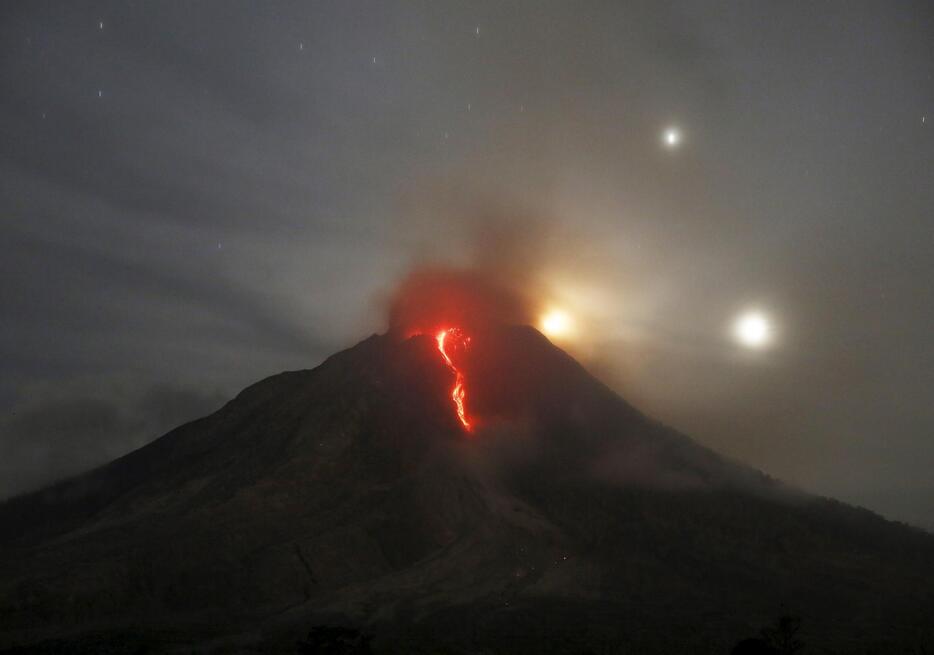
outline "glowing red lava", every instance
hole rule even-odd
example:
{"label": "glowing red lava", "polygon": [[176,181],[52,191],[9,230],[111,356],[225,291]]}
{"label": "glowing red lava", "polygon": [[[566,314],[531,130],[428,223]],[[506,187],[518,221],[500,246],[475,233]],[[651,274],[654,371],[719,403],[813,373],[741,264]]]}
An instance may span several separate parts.
{"label": "glowing red lava", "polygon": [[464,376],[447,352],[447,348],[465,349],[469,346],[470,337],[466,336],[461,329],[455,327],[439,331],[435,337],[438,345],[439,350],[448,366],[455,374],[455,383],[451,393],[451,397],[455,405],[458,417],[466,430],[470,432],[472,427],[466,413],[465,404],[466,394]]}

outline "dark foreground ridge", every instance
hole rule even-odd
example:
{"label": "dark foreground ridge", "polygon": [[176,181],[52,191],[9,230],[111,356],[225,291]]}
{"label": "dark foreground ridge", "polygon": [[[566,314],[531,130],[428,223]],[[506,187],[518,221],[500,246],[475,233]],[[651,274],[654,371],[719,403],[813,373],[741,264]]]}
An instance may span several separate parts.
{"label": "dark foreground ridge", "polygon": [[93,472],[0,505],[0,648],[16,652],[338,652],[313,640],[336,635],[348,652],[465,653],[725,653],[787,610],[802,618],[799,636],[809,652],[915,652],[930,640],[934,601],[934,536],[843,504],[795,492],[755,471],[727,460],[640,414],[531,328],[515,327],[475,334],[465,368],[468,408],[478,427],[467,436],[450,405],[452,374],[429,335],[402,340],[376,335],[309,371],[282,373],[251,386],[213,415],[184,425],[150,444]]}

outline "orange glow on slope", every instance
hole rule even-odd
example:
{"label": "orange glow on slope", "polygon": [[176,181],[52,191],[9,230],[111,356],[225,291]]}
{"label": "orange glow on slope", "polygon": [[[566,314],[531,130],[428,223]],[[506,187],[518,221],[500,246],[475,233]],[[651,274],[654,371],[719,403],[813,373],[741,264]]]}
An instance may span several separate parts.
{"label": "orange glow on slope", "polygon": [[466,415],[465,402],[466,395],[464,377],[460,369],[456,366],[446,350],[450,339],[455,341],[454,347],[466,348],[469,344],[470,338],[465,336],[459,328],[442,329],[435,337],[438,345],[438,349],[444,358],[447,365],[455,374],[455,384],[451,393],[451,397],[455,405],[458,417],[466,430],[471,431],[472,427]]}

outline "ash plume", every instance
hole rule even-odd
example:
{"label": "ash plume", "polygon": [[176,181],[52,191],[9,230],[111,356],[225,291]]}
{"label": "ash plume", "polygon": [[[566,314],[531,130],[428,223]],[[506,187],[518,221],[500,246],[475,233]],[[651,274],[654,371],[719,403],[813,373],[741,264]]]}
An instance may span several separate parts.
{"label": "ash plume", "polygon": [[529,322],[531,317],[530,302],[518,292],[503,285],[482,271],[429,266],[412,270],[400,284],[395,293],[389,309],[390,330],[406,335],[415,332],[432,332],[444,327],[454,325],[471,328],[498,323],[516,324]]}
{"label": "ash plume", "polygon": [[[418,332],[425,332],[452,325],[473,328],[499,324],[533,324],[544,300],[543,262],[555,262],[556,222],[544,214],[503,201],[465,202],[457,209],[451,200],[440,203],[428,201],[410,214],[416,232],[425,236],[414,248],[416,254],[385,303],[389,330],[402,336]],[[428,218],[444,215],[445,232],[435,232],[437,223]]]}

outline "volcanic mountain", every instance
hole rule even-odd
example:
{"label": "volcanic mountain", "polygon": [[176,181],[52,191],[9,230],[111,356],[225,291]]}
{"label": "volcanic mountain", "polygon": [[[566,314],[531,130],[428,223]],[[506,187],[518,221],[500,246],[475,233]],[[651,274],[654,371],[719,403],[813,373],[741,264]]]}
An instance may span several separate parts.
{"label": "volcanic mountain", "polygon": [[934,536],[859,509],[799,492],[715,453],[638,412],[532,328],[516,326],[443,334],[373,336],[310,370],[281,373],[246,389],[226,405],[97,470],[0,505],[0,648],[34,652],[295,652],[296,642],[315,625],[348,625],[374,635],[376,652],[553,653],[569,652],[723,653],[786,610],[801,617],[808,652],[864,652],[870,644],[885,651],[920,645],[934,615]]}

